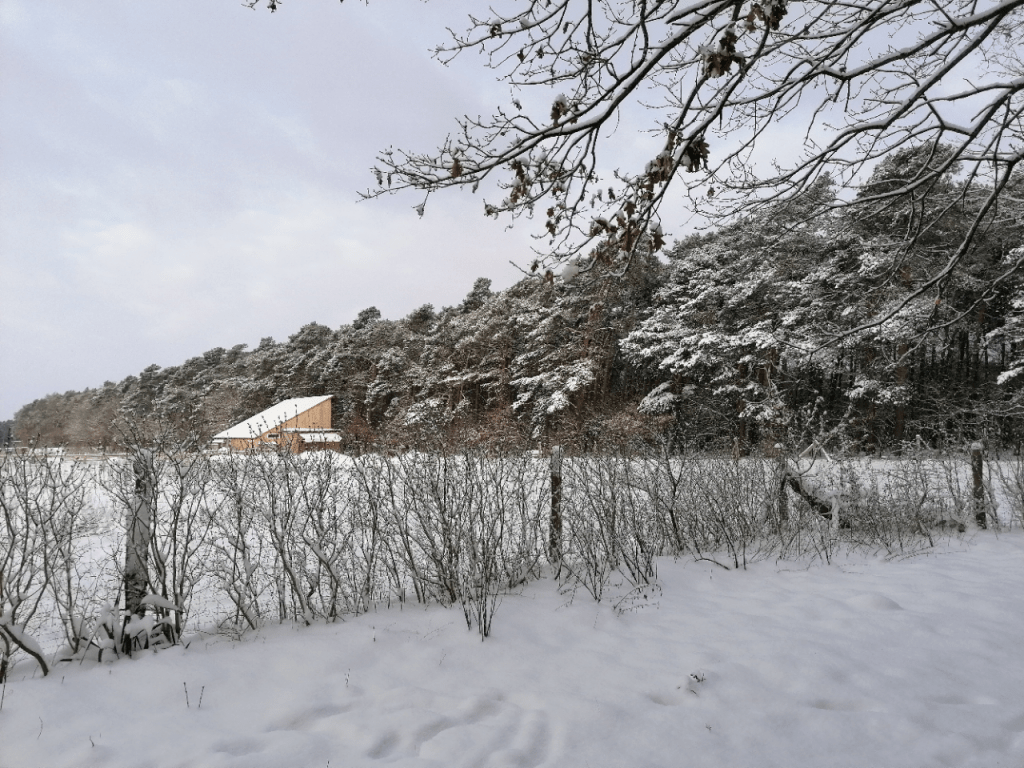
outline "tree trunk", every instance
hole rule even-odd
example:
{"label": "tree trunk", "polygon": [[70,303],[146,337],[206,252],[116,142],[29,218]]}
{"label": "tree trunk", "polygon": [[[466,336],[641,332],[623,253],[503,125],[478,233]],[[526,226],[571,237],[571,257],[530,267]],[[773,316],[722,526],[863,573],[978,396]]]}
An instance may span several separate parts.
{"label": "tree trunk", "polygon": [[[905,436],[906,404],[908,396],[904,390],[901,399],[895,407],[895,421],[893,435],[893,440],[897,454],[901,453],[901,446]],[[908,381],[910,368],[908,362],[905,358],[910,347],[905,342],[899,344],[897,350],[897,358],[899,362],[896,373],[896,380],[898,385],[905,388]]]}

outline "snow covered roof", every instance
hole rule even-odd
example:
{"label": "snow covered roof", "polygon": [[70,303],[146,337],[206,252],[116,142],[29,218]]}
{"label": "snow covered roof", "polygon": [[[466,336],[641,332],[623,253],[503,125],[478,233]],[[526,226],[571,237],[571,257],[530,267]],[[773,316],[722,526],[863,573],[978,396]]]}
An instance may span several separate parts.
{"label": "snow covered roof", "polygon": [[276,427],[289,419],[322,403],[333,396],[327,396],[293,398],[283,401],[228,429],[216,435],[215,440],[255,438]]}

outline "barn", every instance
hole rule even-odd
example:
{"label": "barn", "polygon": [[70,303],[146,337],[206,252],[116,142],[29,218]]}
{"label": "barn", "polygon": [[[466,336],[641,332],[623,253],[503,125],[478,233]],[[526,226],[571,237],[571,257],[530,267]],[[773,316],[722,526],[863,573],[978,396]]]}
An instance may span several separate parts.
{"label": "barn", "polygon": [[331,395],[310,397],[294,398],[283,401],[216,435],[213,439],[214,445],[240,451],[263,447],[279,447],[298,453],[310,450],[340,450],[341,435],[331,429]]}

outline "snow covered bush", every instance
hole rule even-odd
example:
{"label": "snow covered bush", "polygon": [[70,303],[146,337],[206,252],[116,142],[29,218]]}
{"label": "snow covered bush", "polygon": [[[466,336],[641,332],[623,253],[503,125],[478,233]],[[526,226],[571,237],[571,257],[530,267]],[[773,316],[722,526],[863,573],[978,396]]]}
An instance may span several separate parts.
{"label": "snow covered bush", "polygon": [[1024,456],[1019,454],[1003,460],[995,460],[996,473],[1003,488],[1006,500],[1010,511],[1012,523],[1024,528]]}
{"label": "snow covered bush", "polygon": [[13,651],[17,649],[33,657],[45,676],[51,667],[34,633],[52,622],[58,622],[68,642],[77,649],[81,641],[77,630],[83,618],[84,587],[79,571],[79,562],[94,521],[87,511],[86,496],[89,474],[81,462],[64,460],[58,453],[26,451],[0,451],[0,514],[2,518],[0,537],[0,681],[5,679]]}
{"label": "snow covered bush", "polygon": [[488,635],[501,594],[536,574],[542,551],[540,472],[526,457],[510,455],[493,456],[475,450],[454,454],[443,451],[435,453],[408,452],[395,457],[362,457],[356,460],[363,490],[386,490],[382,499],[368,499],[368,505],[380,504],[386,539],[384,550],[393,586],[404,599],[407,584],[418,601],[461,605],[468,628],[475,626],[483,638]]}
{"label": "snow covered bush", "polygon": [[[838,553],[858,550],[887,557],[910,556],[974,524],[970,468],[963,456],[909,455],[894,459],[750,457],[681,452],[666,445],[636,444],[627,450],[567,455],[561,465],[560,505],[562,524],[559,553],[550,552],[552,490],[550,462],[540,454],[442,445],[437,450],[351,456],[330,452],[302,454],[263,452],[209,456],[194,452],[155,451],[151,537],[139,605],[129,611],[123,587],[128,518],[137,488],[136,466],[121,456],[90,467],[58,455],[0,454],[0,675],[18,655],[30,657],[46,674],[55,663],[75,659],[104,660],[177,643],[185,633],[225,631],[237,637],[272,622],[309,624],[360,615],[381,603],[413,601],[459,608],[469,630],[488,638],[503,596],[542,576],[550,562],[563,589],[628,607],[660,587],[656,558],[667,555],[709,561],[731,571],[768,558],[832,561]],[[1004,462],[996,469],[1010,510],[1020,521],[1022,463]],[[992,477],[985,490],[995,511]]]}
{"label": "snow covered bush", "polygon": [[883,460],[862,458],[799,460],[791,463],[790,469],[813,504],[798,498],[794,513],[780,531],[780,552],[783,557],[798,556],[809,549],[828,562],[838,546],[882,553],[887,556],[903,556],[935,544],[936,539],[965,531],[968,517],[970,493],[965,484],[965,462],[954,457],[923,459],[917,455],[894,460]]}
{"label": "snow covered bush", "polygon": [[652,583],[656,576],[654,558],[664,550],[663,535],[651,510],[638,470],[638,462],[627,456],[607,454],[578,457],[565,462],[563,470],[568,531],[562,563],[569,577],[582,586],[597,600],[601,600],[606,583],[614,571],[618,571],[633,588],[639,589]]}
{"label": "snow covered bush", "polygon": [[[139,504],[140,471],[147,475],[152,486],[147,538],[139,545],[147,550],[136,554],[147,564],[137,587],[140,604],[139,618],[147,612],[153,614],[154,628],[164,633],[169,644],[177,642],[191,613],[193,600],[201,582],[209,577],[207,553],[213,519],[210,508],[221,501],[213,490],[213,469],[209,457],[178,444],[159,443],[153,452],[135,444],[127,457],[108,458],[100,483],[113,507],[113,524],[122,534],[114,551],[120,551],[131,538],[131,524]],[[123,623],[132,622],[132,613],[127,605]],[[130,645],[125,643],[123,650],[131,652]]]}
{"label": "snow covered bush", "polygon": [[226,595],[233,610],[222,621],[229,626],[255,629],[261,624],[267,612],[264,602],[265,595],[270,591],[271,575],[264,566],[264,561],[269,552],[263,521],[257,514],[253,514],[252,493],[253,476],[257,469],[256,457],[231,455],[216,464],[216,488],[222,499],[214,512],[210,541],[211,552],[210,565],[213,579],[219,591]]}

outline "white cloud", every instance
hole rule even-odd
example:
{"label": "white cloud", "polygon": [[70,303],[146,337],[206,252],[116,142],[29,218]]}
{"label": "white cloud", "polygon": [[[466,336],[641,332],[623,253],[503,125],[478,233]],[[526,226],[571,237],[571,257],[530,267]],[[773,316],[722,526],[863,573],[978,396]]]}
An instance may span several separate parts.
{"label": "white cloud", "polygon": [[14,28],[20,25],[27,21],[28,15],[22,3],[17,0],[3,0],[0,4],[0,27]]}
{"label": "white cloud", "polygon": [[357,192],[374,183],[369,170],[376,152],[392,145],[425,151],[444,139],[458,114],[483,112],[508,93],[477,60],[442,68],[427,52],[477,4],[464,0],[435,4],[344,4],[324,0],[288,4],[275,14],[244,9],[236,0],[180,0],[174,3],[56,0],[28,5],[15,0],[0,0],[0,45],[5,53],[0,94],[0,302],[0,418],[9,418],[19,406],[48,392],[93,386],[137,372],[150,363],[170,366],[211,347],[285,337],[312,320],[337,326],[374,304],[387,316],[399,318],[426,301],[439,305],[458,303],[481,275],[503,288],[519,276],[507,261],[529,262],[529,224],[506,233],[505,224],[484,218],[481,197],[457,193],[433,198],[422,221],[411,209],[420,199],[405,195],[357,205]]}

